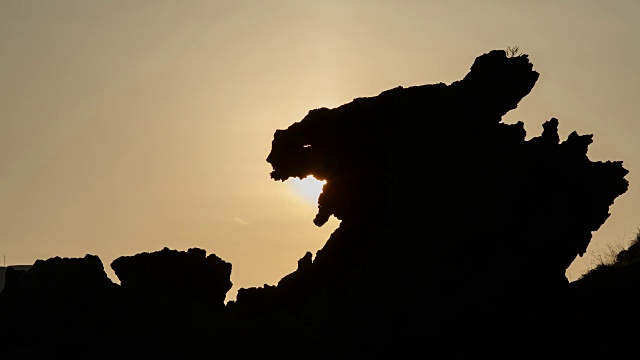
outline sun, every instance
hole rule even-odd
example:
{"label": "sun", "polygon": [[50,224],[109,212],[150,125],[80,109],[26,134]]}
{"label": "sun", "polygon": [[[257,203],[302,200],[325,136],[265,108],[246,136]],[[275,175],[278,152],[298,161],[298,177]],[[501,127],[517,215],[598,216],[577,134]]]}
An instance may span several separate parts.
{"label": "sun", "polygon": [[322,181],[318,180],[311,175],[310,175],[303,179],[293,178],[287,180],[294,191],[298,195],[305,200],[311,203],[316,204],[318,200],[319,196],[326,181]]}

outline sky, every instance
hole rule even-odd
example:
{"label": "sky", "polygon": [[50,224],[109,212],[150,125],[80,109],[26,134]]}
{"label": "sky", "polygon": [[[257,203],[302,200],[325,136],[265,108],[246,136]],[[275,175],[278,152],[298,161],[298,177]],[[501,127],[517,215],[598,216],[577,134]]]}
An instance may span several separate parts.
{"label": "sky", "polygon": [[524,121],[528,138],[540,135],[544,121],[558,117],[561,140],[573,131],[595,135],[587,156],[593,161],[623,160],[631,188],[612,205],[610,218],[594,235],[587,256],[575,259],[566,276],[574,281],[606,251],[626,246],[640,224],[640,107],[636,105],[640,89],[640,48],[636,47],[640,28],[640,1],[358,1],[352,0],[298,1],[30,0],[0,0],[0,253],[6,254],[7,264],[31,264],[38,259],[99,255],[110,278],[117,280],[109,266],[116,257],[168,248],[182,250],[198,246],[233,264],[231,300],[239,288],[273,284],[293,270],[306,251],[317,252],[340,222],[334,219],[320,229],[312,223],[317,207],[302,183],[272,181],[267,160],[274,132],[302,119],[309,110],[321,107],[333,108],[359,97],[374,96],[392,87],[456,81],[464,77],[476,57],[491,50],[517,46],[528,56],[541,76],[531,93],[503,119],[508,123]]}

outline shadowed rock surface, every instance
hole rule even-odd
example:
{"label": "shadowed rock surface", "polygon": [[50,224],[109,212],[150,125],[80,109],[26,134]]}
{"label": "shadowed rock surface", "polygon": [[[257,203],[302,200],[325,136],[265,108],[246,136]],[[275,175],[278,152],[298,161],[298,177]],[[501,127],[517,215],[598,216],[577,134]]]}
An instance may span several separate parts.
{"label": "shadowed rock surface", "polygon": [[41,359],[51,354],[64,353],[70,355],[106,351],[109,328],[109,323],[117,313],[111,302],[115,299],[118,286],[107,277],[100,259],[93,255],[87,255],[83,258],[62,258],[58,257],[37,261],[27,270],[16,270],[10,267],[5,272],[5,287],[0,294],[0,317],[2,321],[0,335],[5,341],[2,354],[9,359],[29,358]]}
{"label": "shadowed rock surface", "polygon": [[[628,187],[622,162],[591,162],[586,154],[593,137],[572,132],[564,142],[559,139],[556,118],[544,123],[542,134],[527,141],[523,123],[503,124],[500,119],[531,91],[538,77],[526,55],[510,57],[503,51],[493,51],[478,58],[465,78],[450,85],[440,84],[391,89],[371,98],[361,98],[337,108],[312,110],[303,120],[275,133],[268,160],[273,166],[272,178],[276,180],[312,175],[327,182],[320,197],[315,224],[321,227],[332,214],[343,221],[305,273],[293,274],[287,284],[280,283],[275,293],[297,293],[298,298],[316,299],[327,293],[325,308],[340,314],[339,332],[350,325],[372,331],[364,339],[377,338],[376,346],[391,338],[389,348],[405,340],[427,336],[448,341],[469,331],[481,333],[487,321],[504,321],[503,328],[548,321],[565,304],[568,285],[564,272],[571,262],[586,251],[592,232],[597,230],[609,216],[609,207]],[[536,308],[524,313],[518,310],[536,302]],[[497,332],[492,335],[509,338],[509,333]]]}
{"label": "shadowed rock surface", "polygon": [[[431,287],[491,296],[522,284],[527,288],[558,288],[567,284],[564,272],[576,256],[585,253],[593,232],[609,217],[609,207],[628,187],[622,162],[591,162],[586,155],[592,136],[573,133],[561,143],[557,131],[558,121],[554,118],[544,124],[542,135],[526,141],[523,123],[503,124],[500,119],[531,91],[538,77],[526,55],[508,57],[504,51],[493,51],[478,57],[465,78],[450,85],[440,84],[392,89],[372,98],[362,98],[334,109],[314,109],[301,121],[275,133],[271,152],[267,159],[273,166],[272,178],[279,180],[310,175],[327,182],[319,199],[319,210],[314,222],[321,227],[332,214],[342,220],[343,235],[332,237],[314,261],[315,268],[340,268],[340,276],[354,266],[355,253],[373,258],[365,273],[380,276],[377,269],[394,272],[395,279],[405,273],[413,274],[407,284],[425,281]],[[386,267],[375,262],[385,259]],[[377,226],[370,236],[363,236]]]}
{"label": "shadowed rock surface", "polygon": [[[0,267],[0,292],[4,289],[5,279],[5,273],[8,267]],[[13,266],[8,266],[16,270],[27,270],[32,266],[30,265],[11,265]]]}
{"label": "shadowed rock surface", "polygon": [[120,298],[123,305],[121,313],[129,315],[122,320],[123,327],[119,330],[124,339],[120,342],[126,345],[126,353],[137,354],[143,357],[178,354],[182,356],[191,356],[208,352],[209,345],[207,339],[222,328],[220,324],[226,294],[232,286],[230,279],[232,266],[214,254],[207,255],[205,250],[193,248],[185,252],[165,248],[160,251],[120,257],[112,262],[111,266],[120,280],[122,293]]}
{"label": "shadowed rock surface", "polygon": [[[0,314],[33,314],[28,326],[54,331],[50,321],[60,314],[65,331],[52,337],[73,338],[84,351],[95,350],[88,358],[182,358],[217,357],[340,358],[424,357],[455,358],[488,355],[494,358],[598,358],[615,342],[616,336],[599,332],[604,342],[595,350],[589,347],[594,338],[570,330],[592,326],[603,327],[610,318],[594,320],[584,316],[600,297],[592,296],[594,290],[607,288],[608,281],[568,283],[563,273],[575,257],[584,253],[594,232],[607,220],[611,203],[629,187],[621,162],[591,162],[586,154],[593,137],[571,133],[565,141],[558,138],[558,119],[547,120],[540,135],[527,140],[523,123],[505,124],[500,120],[532,90],[539,76],[526,55],[510,57],[503,51],[492,51],[477,58],[468,74],[458,82],[391,89],[371,98],[360,98],[334,109],[316,109],[287,129],[276,131],[267,161],[273,165],[272,179],[313,176],[326,181],[314,223],[321,227],[332,215],[343,221],[316,256],[307,252],[298,262],[298,269],[275,285],[239,290],[236,302],[222,303],[230,287],[231,264],[198,248],[183,252],[166,249],[117,259],[111,264],[122,285],[109,282],[98,258],[46,260],[25,273],[8,273],[6,289],[0,295]],[[68,352],[70,340],[33,346],[27,358]],[[632,314],[613,322],[632,339],[640,333],[631,327],[640,316]],[[12,349],[17,355],[21,346],[39,344],[42,336],[33,340],[4,331],[3,338],[18,339]],[[101,315],[75,327],[82,314]],[[68,315],[51,306],[68,302]],[[13,325],[20,325],[20,316],[12,316]],[[56,264],[43,273],[44,263]]]}
{"label": "shadowed rock surface", "polygon": [[171,302],[202,300],[204,304],[214,307],[220,308],[224,307],[224,300],[227,292],[232,286],[230,279],[232,266],[214,254],[207,255],[205,250],[194,248],[184,252],[169,249],[165,247],[162,251],[151,253],[143,253],[132,256],[123,256],[113,261],[111,266],[120,280],[123,292],[129,297],[141,299],[161,299]]}

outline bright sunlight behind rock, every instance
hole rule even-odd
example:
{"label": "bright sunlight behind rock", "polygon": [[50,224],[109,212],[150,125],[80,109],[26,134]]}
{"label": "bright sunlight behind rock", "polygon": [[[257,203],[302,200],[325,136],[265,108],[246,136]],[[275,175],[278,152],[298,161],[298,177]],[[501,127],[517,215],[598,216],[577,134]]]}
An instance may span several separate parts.
{"label": "bright sunlight behind rock", "polygon": [[287,181],[299,196],[313,204],[317,204],[318,198],[326,181],[322,181],[318,180],[311,175],[310,175],[303,179],[291,178]]}

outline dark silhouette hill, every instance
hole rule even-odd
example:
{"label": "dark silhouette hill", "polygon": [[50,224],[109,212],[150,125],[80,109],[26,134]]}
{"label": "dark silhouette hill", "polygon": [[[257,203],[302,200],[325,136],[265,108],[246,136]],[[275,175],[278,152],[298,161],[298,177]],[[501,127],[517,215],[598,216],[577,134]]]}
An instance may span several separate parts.
{"label": "dark silhouette hill", "polygon": [[[569,284],[563,273],[573,260],[586,251],[592,234],[606,221],[612,202],[627,190],[626,171],[620,161],[594,162],[586,156],[592,136],[572,133],[564,140],[559,139],[557,118],[546,121],[540,135],[527,140],[523,122],[504,124],[501,118],[531,92],[539,76],[526,56],[494,50],[477,58],[462,81],[392,89],[370,98],[360,98],[334,109],[316,109],[285,130],[276,130],[267,161],[273,166],[272,179],[279,180],[310,175],[326,181],[313,222],[321,227],[332,215],[343,221],[317,254],[306,253],[298,262],[298,269],[273,285],[239,290],[236,301],[222,304],[230,286],[231,264],[198,248],[182,252],[167,249],[116,259],[111,265],[122,284],[114,284],[106,278],[100,260],[89,255],[83,259],[52,259],[36,263],[28,272],[7,274],[7,287],[0,295],[0,315],[10,320],[10,328],[24,328],[23,313],[30,328],[46,329],[28,338],[3,329],[2,338],[12,339],[14,355],[29,347],[31,359],[46,354],[80,351],[87,358],[193,358],[217,356],[287,358],[478,357],[530,358],[595,357],[606,353],[588,349],[594,339],[568,330],[591,325],[584,316],[604,285]],[[633,322],[615,321],[624,330]],[[608,334],[604,351],[616,338]]]}

